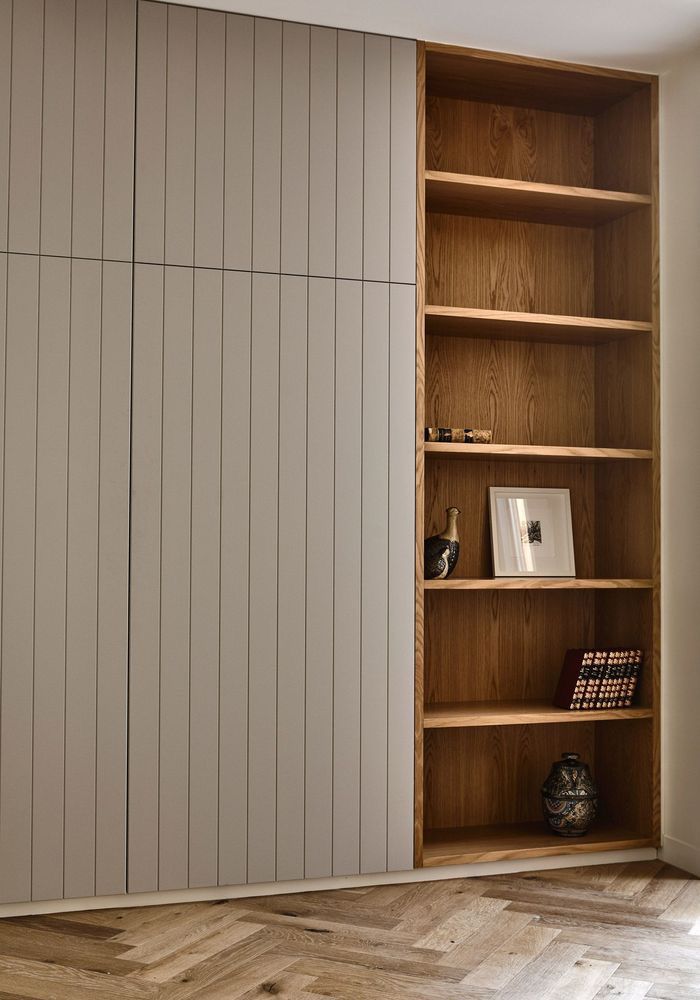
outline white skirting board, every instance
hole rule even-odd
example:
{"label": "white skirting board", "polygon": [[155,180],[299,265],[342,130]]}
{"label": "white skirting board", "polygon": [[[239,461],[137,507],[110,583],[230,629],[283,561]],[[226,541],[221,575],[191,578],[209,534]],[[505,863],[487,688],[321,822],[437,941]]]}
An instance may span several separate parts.
{"label": "white skirting board", "polygon": [[668,863],[700,877],[700,847],[670,836],[664,835],[662,847],[659,851],[659,857]]}
{"label": "white skirting board", "polygon": [[0,918],[101,909],[187,903],[224,899],[245,898],[367,886],[453,879],[565,868],[655,860],[658,854],[655,848],[638,849],[470,864],[385,873],[263,883],[233,886],[187,889],[4,904],[0,906]]}

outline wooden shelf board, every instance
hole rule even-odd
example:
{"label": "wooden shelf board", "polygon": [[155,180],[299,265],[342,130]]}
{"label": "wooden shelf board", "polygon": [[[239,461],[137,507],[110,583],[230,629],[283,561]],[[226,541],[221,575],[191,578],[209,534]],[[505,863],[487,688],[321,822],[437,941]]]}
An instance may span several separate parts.
{"label": "wooden shelf board", "polygon": [[433,442],[426,442],[424,446],[426,456],[441,458],[500,460],[556,461],[592,462],[614,460],[652,460],[653,452],[647,449],[632,449],[561,446],[487,444],[472,444]]}
{"label": "wooden shelf board", "polygon": [[543,822],[512,824],[439,830],[425,830],[423,866],[427,867],[522,858],[597,852],[655,846],[652,838],[612,824],[598,822],[588,834],[578,838],[563,838],[550,833]]}
{"label": "wooden shelf board", "polygon": [[487,701],[483,702],[448,703],[427,705],[424,710],[424,728],[464,728],[503,725],[572,723],[587,723],[601,721],[651,718],[653,714],[652,708],[636,707],[590,711],[574,711],[561,709],[543,701]]}
{"label": "wooden shelf board", "polygon": [[651,198],[647,195],[587,188],[428,170],[426,176],[426,211],[580,227],[592,227],[615,219],[651,204]]}
{"label": "wooden shelf board", "polygon": [[436,305],[427,305],[425,311],[425,332],[434,335],[475,337],[495,339],[532,340],[565,343],[603,343],[632,336],[652,332],[651,323],[635,321],[493,310]]}
{"label": "wooden shelf board", "polygon": [[574,590],[623,589],[653,589],[653,580],[649,579],[595,578],[597,579],[569,578],[507,577],[497,578],[453,578],[443,580],[424,580],[424,590],[465,590],[570,589]]}

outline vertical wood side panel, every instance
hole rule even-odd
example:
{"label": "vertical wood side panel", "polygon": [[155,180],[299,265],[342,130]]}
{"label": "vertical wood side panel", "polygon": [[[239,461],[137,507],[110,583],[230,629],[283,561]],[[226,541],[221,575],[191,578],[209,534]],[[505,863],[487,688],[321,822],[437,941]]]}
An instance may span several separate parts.
{"label": "vertical wood side panel", "polygon": [[104,158],[106,0],[76,0],[76,16],[73,164],[73,203],[71,256],[96,258],[102,258],[102,226]]}
{"label": "vertical wood side panel", "polygon": [[195,120],[197,13],[195,9],[173,5],[168,8],[167,45],[167,91],[165,173],[165,226],[164,253],[167,264],[190,265],[194,263],[195,163]]}
{"label": "vertical wood side panel", "polygon": [[216,885],[218,880],[219,694],[220,504],[221,446],[222,271],[195,269],[192,395],[192,510],[190,678],[189,886]]}
{"label": "vertical wood side panel", "polygon": [[250,502],[250,391],[252,274],[225,272],[224,276],[221,431],[221,469],[220,700],[219,755],[221,763],[219,778],[219,884],[243,884],[247,877],[248,686],[248,581]]}
{"label": "vertical wood side panel", "polygon": [[306,274],[308,266],[309,180],[309,63],[310,29],[306,24],[283,23],[282,133],[281,220],[281,272],[288,274]]}
{"label": "vertical wood side panel", "polygon": [[335,429],[335,506],[334,561],[335,587],[334,616],[333,765],[333,875],[356,874],[359,869],[360,789],[360,688],[362,499],[362,283],[355,281],[336,281]]}
{"label": "vertical wood side panel", "polygon": [[133,201],[134,171],[136,44],[136,0],[108,0],[107,11],[105,69],[104,156],[104,185],[102,215],[102,256],[109,260],[130,261],[133,255]]}
{"label": "vertical wood side panel", "polygon": [[13,0],[0,0],[0,252],[7,251],[8,231],[10,150],[10,113],[12,62],[12,34]]}
{"label": "vertical wood side panel", "polygon": [[39,261],[37,257],[18,255],[8,258],[5,394],[4,482],[2,590],[2,672],[0,676],[0,902],[29,900],[31,895],[33,634],[34,627],[35,469]]}
{"label": "vertical wood side panel", "polygon": [[362,279],[363,243],[363,173],[364,151],[364,34],[339,30],[338,35],[337,153],[337,195],[336,272],[338,277]]}
{"label": "vertical wood side panel", "polygon": [[43,0],[23,0],[13,6],[11,102],[8,231],[7,247],[9,251],[38,254],[40,244],[40,200],[43,54]]}
{"label": "vertical wood side panel", "polygon": [[373,35],[365,35],[364,165],[364,222],[363,226],[364,276],[365,280],[389,281],[390,181],[390,132],[391,116],[390,69],[391,55],[389,38]]}
{"label": "vertical wood side panel", "polygon": [[65,669],[66,553],[69,358],[70,353],[70,261],[66,258],[44,258],[40,260],[38,403],[37,416],[36,553],[35,581],[33,754],[32,803],[32,899],[57,899],[63,896],[64,725]]}
{"label": "vertical wood side panel", "polygon": [[304,877],[304,756],[305,656],[306,530],[306,415],[308,284],[306,277],[282,276],[280,298],[279,508],[278,592],[277,779],[277,879],[299,879]]}
{"label": "vertical wood side panel", "polygon": [[389,376],[389,510],[388,705],[387,856],[388,870],[406,870],[413,867],[413,765],[414,754],[413,723],[415,634],[414,627],[415,453],[414,427],[415,407],[415,286],[394,284],[390,289]]}
{"label": "vertical wood side panel", "polygon": [[416,245],[416,169],[415,162],[416,140],[416,42],[407,39],[391,38],[391,44],[390,207],[390,278],[392,282],[414,283],[416,279],[415,251]]}
{"label": "vertical wood side panel", "polygon": [[222,12],[198,9],[197,15],[196,149],[195,198],[195,265],[201,267],[223,267],[224,164],[225,72],[226,15]]}
{"label": "vertical wood side panel", "polygon": [[101,345],[102,266],[100,261],[74,259],[72,263],[68,492],[66,631],[65,862],[64,893],[66,897],[91,895],[95,893],[96,679],[98,584],[100,378]]}
{"label": "vertical wood side panel", "polygon": [[332,871],[333,717],[333,616],[334,594],[333,558],[334,528],[334,480],[335,282],[330,279],[310,278],[309,283],[307,429],[307,514],[306,555],[307,577],[306,634],[306,818],[305,877],[320,877],[330,875]]}
{"label": "vertical wood side panel", "polygon": [[255,18],[255,33],[253,159],[253,223],[252,270],[278,273],[280,268],[280,205],[281,149],[282,23],[262,18]]}
{"label": "vertical wood side panel", "polygon": [[276,862],[276,739],[277,637],[278,521],[278,432],[279,350],[279,275],[253,274],[252,290],[250,512],[249,595],[250,602],[249,639],[249,681],[248,882],[275,880]]}
{"label": "vertical wood side panel", "polygon": [[132,267],[129,263],[105,261],[102,266],[102,317],[100,414],[98,618],[96,695],[97,699],[96,753],[95,892],[99,895],[126,892],[126,766],[128,654],[130,392],[131,366],[131,309]]}
{"label": "vertical wood side panel", "polygon": [[53,0],[45,6],[42,157],[41,174],[41,253],[70,256],[71,246],[73,139],[74,47],[75,21],[75,0]]}
{"label": "vertical wood side panel", "polygon": [[139,0],[138,12],[135,162],[134,217],[134,260],[144,263],[162,263],[164,258],[166,118],[167,34],[168,5],[147,0]]}
{"label": "vertical wood side panel", "polygon": [[309,275],[334,277],[336,268],[336,103],[337,81],[337,30],[312,26],[310,34],[310,104],[309,119],[310,141],[309,170],[309,252],[308,271]]}
{"label": "vertical wood side panel", "polygon": [[190,662],[191,488],[193,308],[194,271],[166,266],[164,275],[162,472],[160,589],[161,593],[160,631],[161,667],[160,690],[159,793],[159,869],[158,886],[161,890],[186,887],[188,883]]}
{"label": "vertical wood side panel", "polygon": [[226,14],[226,55],[224,203],[224,267],[245,270],[252,268],[252,197],[253,175],[253,83],[255,18],[241,15]]}
{"label": "vertical wood side panel", "polygon": [[135,265],[134,272],[132,411],[131,549],[130,614],[129,746],[128,793],[128,892],[158,890],[159,678],[160,667],[161,475],[162,359],[164,303],[162,267]]}
{"label": "vertical wood side panel", "polygon": [[381,283],[365,283],[363,319],[363,441],[362,518],[361,773],[361,838],[360,870],[364,873],[385,871],[387,863],[387,682],[388,602],[388,476],[389,454],[388,393],[389,329],[389,286]]}

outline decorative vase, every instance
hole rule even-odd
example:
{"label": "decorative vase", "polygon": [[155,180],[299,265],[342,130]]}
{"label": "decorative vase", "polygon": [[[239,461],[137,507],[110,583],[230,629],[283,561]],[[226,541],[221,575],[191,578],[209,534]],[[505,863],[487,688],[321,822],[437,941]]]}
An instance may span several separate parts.
{"label": "decorative vase", "polygon": [[456,566],[459,555],[459,541],[457,529],[457,518],[460,513],[459,509],[455,507],[449,507],[446,512],[447,516],[447,523],[445,529],[441,534],[429,537],[425,542],[424,551],[424,575],[426,579],[445,579],[450,576]]}
{"label": "decorative vase", "polygon": [[564,837],[575,837],[585,835],[596,816],[598,801],[598,790],[586,763],[581,762],[577,753],[568,752],[562,754],[562,760],[553,763],[550,773],[542,788],[542,800],[544,816],[552,832]]}

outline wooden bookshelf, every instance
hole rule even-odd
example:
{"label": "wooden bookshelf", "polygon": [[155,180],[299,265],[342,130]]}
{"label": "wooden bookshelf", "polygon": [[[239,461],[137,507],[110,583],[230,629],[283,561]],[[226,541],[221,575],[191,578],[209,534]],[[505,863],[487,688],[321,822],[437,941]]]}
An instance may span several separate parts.
{"label": "wooden bookshelf", "polygon": [[[655,846],[659,841],[659,384],[657,79],[650,76],[425,43],[418,51],[416,588],[415,865],[419,866]],[[576,578],[492,578],[487,497],[489,486],[566,487],[571,492]],[[645,664],[632,708],[574,713],[550,705],[565,652],[570,647],[629,645],[645,649]],[[600,817],[588,835],[572,841],[551,835],[541,819],[540,789],[553,760],[574,749],[590,763],[601,790]],[[460,560],[450,580],[423,581],[423,539],[443,528],[446,506],[460,507]],[[493,444],[469,445],[424,442],[425,426],[491,428]]]}

